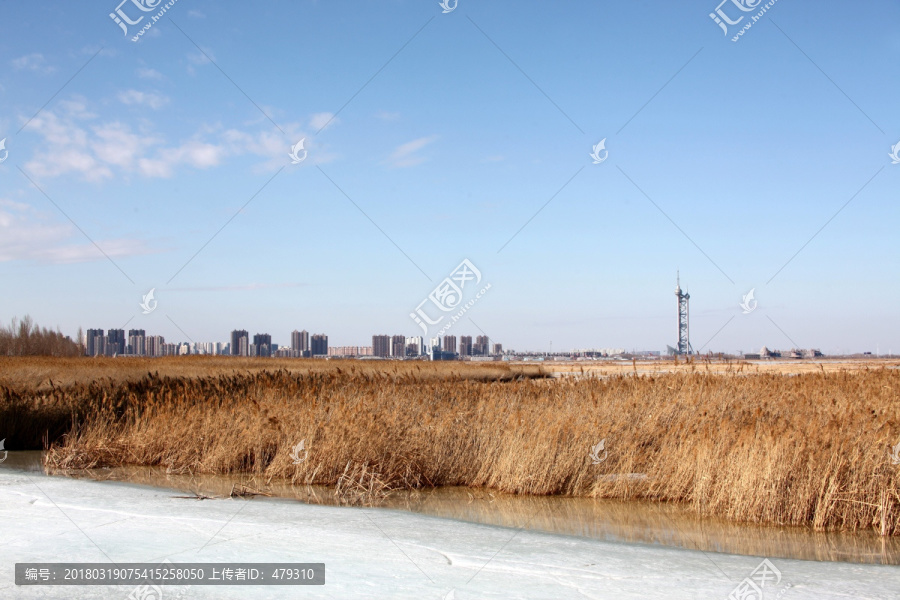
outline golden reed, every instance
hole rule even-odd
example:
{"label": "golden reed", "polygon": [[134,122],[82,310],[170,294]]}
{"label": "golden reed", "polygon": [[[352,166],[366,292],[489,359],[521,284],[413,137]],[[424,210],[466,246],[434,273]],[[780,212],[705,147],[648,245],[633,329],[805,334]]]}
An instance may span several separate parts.
{"label": "golden reed", "polygon": [[[64,367],[18,365],[14,378],[0,376],[0,436],[35,442],[45,435],[52,441],[44,459],[48,466],[62,469],[125,465],[158,465],[180,472],[213,473],[243,472],[310,483],[381,490],[446,485],[486,487],[519,494],[559,494],[686,503],[699,513],[758,523],[807,525],[817,529],[873,529],[882,535],[900,535],[900,465],[891,460],[891,446],[900,440],[900,371],[881,369],[797,375],[687,372],[647,376],[615,375],[605,379],[540,379],[540,370],[492,365],[299,361],[267,362],[225,359],[168,363],[119,359],[117,375],[90,381],[68,371],[76,367],[94,375],[116,367],[111,361],[71,361]],[[606,447],[592,460],[588,453],[602,439]],[[163,364],[174,376],[146,373]],[[303,440],[303,455],[293,450]]]}

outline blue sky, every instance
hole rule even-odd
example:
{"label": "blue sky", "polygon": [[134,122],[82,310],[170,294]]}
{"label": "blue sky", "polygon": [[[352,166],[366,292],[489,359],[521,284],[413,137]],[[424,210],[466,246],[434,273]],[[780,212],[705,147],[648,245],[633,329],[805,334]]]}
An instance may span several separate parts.
{"label": "blue sky", "polygon": [[[675,270],[691,294],[691,337],[694,348],[714,351],[757,351],[760,348],[820,347],[825,352],[900,350],[897,199],[900,165],[891,164],[891,147],[900,142],[900,6],[884,1],[868,4],[865,12],[845,3],[776,3],[735,43],[709,17],[717,2],[460,2],[446,15],[436,1],[245,3],[179,0],[136,43],[130,40],[155,12],[140,12],[131,1],[121,6],[132,20],[149,15],[125,34],[109,17],[117,2],[0,4],[0,137],[10,155],[0,165],[0,318],[28,315],[73,335],[78,327],[143,328],[167,341],[225,341],[233,328],[270,333],[282,345],[294,328],[328,333],[332,345],[369,345],[373,333],[416,335],[421,332],[409,315],[464,258],[476,266],[491,287],[448,333],[478,335],[483,331],[507,348],[543,350],[594,347],[662,350],[675,342]],[[730,0],[720,10],[742,22],[729,28],[734,33],[762,8],[742,13]],[[143,315],[140,300],[155,287],[156,311]],[[591,147],[604,138],[608,157],[593,165]],[[303,138],[307,157],[297,165],[287,156]],[[739,303],[752,288],[757,309],[745,315]]]}

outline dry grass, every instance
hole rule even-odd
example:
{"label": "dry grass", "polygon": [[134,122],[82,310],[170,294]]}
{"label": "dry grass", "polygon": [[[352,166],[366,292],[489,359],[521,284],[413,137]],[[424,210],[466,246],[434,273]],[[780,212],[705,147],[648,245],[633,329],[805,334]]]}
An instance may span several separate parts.
{"label": "dry grass", "polygon": [[293,374],[330,373],[343,370],[361,374],[382,374],[396,377],[411,376],[419,380],[440,380],[448,377],[489,381],[518,377],[543,377],[545,368],[539,365],[520,364],[513,366],[500,362],[477,363],[412,361],[288,359],[272,358],[248,358],[224,356],[184,356],[159,358],[105,357],[85,357],[63,358],[30,357],[26,358],[0,356],[0,386],[26,390],[48,391],[55,387],[94,383],[103,380],[116,383],[141,381],[150,373],[158,377],[193,378],[221,375],[247,375],[281,370]]}
{"label": "dry grass", "polygon": [[[68,433],[52,445],[44,460],[56,469],[127,465],[163,465],[173,470],[200,473],[246,473],[335,486],[349,503],[360,502],[391,489],[443,485],[486,487],[519,494],[557,494],[680,502],[700,512],[740,521],[808,525],[818,529],[873,529],[884,535],[900,535],[900,465],[892,464],[887,451],[900,437],[900,371],[880,369],[797,375],[688,372],[639,377],[618,375],[602,379],[533,380],[503,365],[334,363],[294,361],[295,371],[263,371],[248,364],[228,375],[199,362],[183,367],[195,372],[178,376],[133,376],[52,388],[31,378],[0,395],[0,428],[19,427],[14,434],[26,436],[25,427],[39,427],[40,416],[68,414]],[[597,465],[587,457],[591,446],[606,438],[607,459]],[[305,439],[306,459],[294,465],[290,450]],[[637,473],[647,477],[616,476]]]}

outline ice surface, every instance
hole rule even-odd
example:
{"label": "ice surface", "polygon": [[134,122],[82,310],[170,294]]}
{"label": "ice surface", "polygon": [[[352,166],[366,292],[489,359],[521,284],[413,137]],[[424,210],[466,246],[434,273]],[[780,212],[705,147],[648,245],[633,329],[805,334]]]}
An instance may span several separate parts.
{"label": "ice surface", "polygon": [[[628,599],[646,598],[723,599],[760,564],[762,558],[611,542],[475,524],[393,510],[329,507],[284,500],[258,499],[191,500],[174,498],[175,492],[125,484],[78,480],[0,469],[0,598],[126,598],[134,586],[14,586],[15,562],[217,562],[323,562],[326,566],[325,586],[279,587],[200,586],[164,587],[163,600],[206,598],[423,598],[464,600],[469,598]],[[782,579],[765,587],[765,599],[900,598],[900,567],[772,559]]]}

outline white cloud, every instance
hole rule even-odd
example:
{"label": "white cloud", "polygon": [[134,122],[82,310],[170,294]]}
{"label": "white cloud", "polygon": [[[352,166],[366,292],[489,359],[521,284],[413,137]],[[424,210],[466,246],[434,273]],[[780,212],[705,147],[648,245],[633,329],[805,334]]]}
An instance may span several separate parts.
{"label": "white cloud", "polygon": [[162,80],[163,76],[160,72],[154,69],[150,68],[140,68],[136,71],[139,77],[145,79]]}
{"label": "white cloud", "polygon": [[439,136],[434,136],[421,137],[401,145],[397,147],[388,159],[389,164],[394,167],[401,168],[415,166],[425,161],[425,157],[417,156],[416,152],[435,141]]}
{"label": "white cloud", "polygon": [[118,100],[127,105],[144,105],[154,109],[158,109],[168,104],[169,98],[160,94],[152,92],[143,92],[133,89],[123,91],[118,94]]}
{"label": "white cloud", "polygon": [[65,100],[60,100],[58,105],[68,116],[82,120],[94,119],[97,115],[88,110],[87,101],[82,97],[76,96],[71,99]]}
{"label": "white cloud", "polygon": [[202,12],[198,10],[192,9],[187,12],[187,16],[194,18],[206,18],[206,15]]}
{"label": "white cloud", "polygon": [[90,146],[97,158],[106,163],[125,169],[131,167],[140,156],[151,148],[163,142],[160,138],[138,135],[132,132],[127,125],[117,122],[112,122],[94,128],[95,138],[91,141]]}
{"label": "white cloud", "polygon": [[126,239],[96,240],[96,246],[68,222],[54,221],[47,215],[35,210],[28,204],[0,199],[0,262],[16,260],[33,260],[42,262],[61,263],[81,262],[106,259],[103,253],[112,258],[152,253],[143,241]]}
{"label": "white cloud", "polygon": [[36,132],[43,137],[45,150],[37,152],[25,166],[27,173],[39,177],[53,177],[73,172],[80,173],[87,181],[98,181],[112,177],[112,171],[86,150],[89,144],[89,131],[74,124],[77,117],[70,114],[62,117],[51,111],[45,111],[29,123],[28,129]]}
{"label": "white cloud", "polygon": [[317,131],[328,125],[335,125],[339,122],[333,113],[327,112],[323,112],[321,113],[317,113],[312,116],[309,123],[310,128]]}
{"label": "white cloud", "polygon": [[147,177],[159,177],[166,178],[171,176],[178,165],[187,165],[202,169],[217,166],[227,153],[225,148],[208,143],[191,140],[177,147],[162,149],[152,158],[142,158],[136,161],[141,174]]}
{"label": "white cloud", "polygon": [[10,60],[10,64],[17,70],[28,70],[45,74],[54,72],[56,68],[46,64],[44,57],[41,53],[33,53],[14,59]]}
{"label": "white cloud", "polygon": [[[265,160],[251,166],[257,172],[272,171],[289,163],[290,145],[308,134],[297,124],[286,125],[286,136],[263,125],[248,130],[224,129],[220,126],[203,125],[190,137],[172,142],[154,130],[149,122],[137,130],[129,123],[116,120],[101,122],[97,116],[89,112],[86,104],[78,99],[59,101],[57,109],[44,111],[28,124],[28,130],[44,139],[24,166],[25,172],[34,177],[55,177],[73,174],[91,182],[101,182],[119,176],[137,175],[149,178],[167,178],[186,168],[205,169],[217,167],[230,157],[258,157]],[[322,164],[336,158],[321,149],[317,149],[314,162]],[[323,118],[321,114],[311,116],[312,123]],[[127,95],[128,100],[138,100],[137,96]]]}

